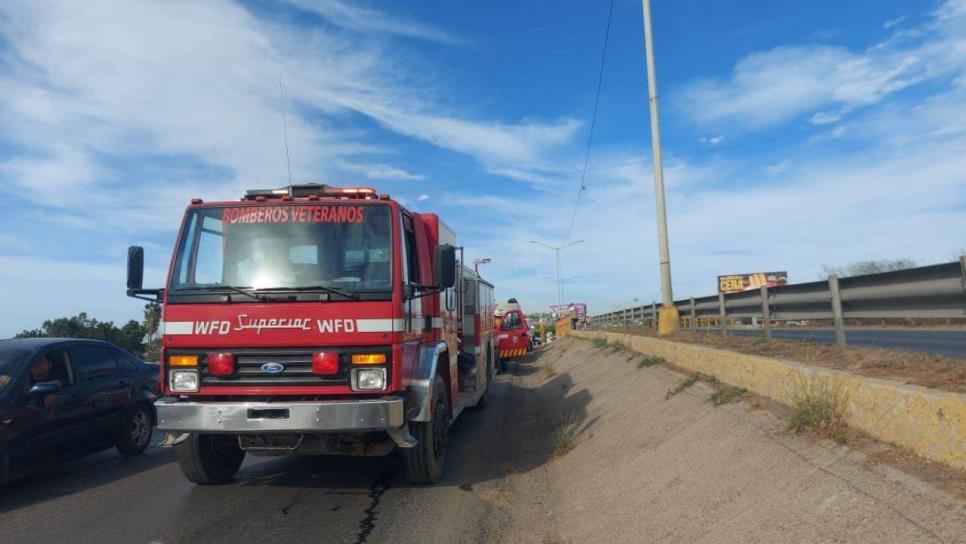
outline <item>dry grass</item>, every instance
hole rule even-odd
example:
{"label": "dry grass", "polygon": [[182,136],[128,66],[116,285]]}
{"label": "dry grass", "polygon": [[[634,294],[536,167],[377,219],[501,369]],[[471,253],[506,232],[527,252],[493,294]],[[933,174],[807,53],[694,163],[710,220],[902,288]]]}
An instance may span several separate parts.
{"label": "dry grass", "polygon": [[[778,340],[765,341],[761,338],[734,336],[722,337],[719,332],[703,331],[699,332],[679,331],[664,339],[699,344],[714,348],[801,362],[808,364],[841,370],[860,375],[894,380],[937,389],[961,393],[966,393],[966,361],[959,359],[930,354],[866,347],[840,347],[808,341]],[[620,331],[645,336],[655,336],[651,329],[639,328]]]}
{"label": "dry grass", "polygon": [[579,424],[579,419],[571,414],[563,418],[556,426],[554,434],[554,452],[553,457],[558,458],[570,452],[574,447]]}
{"label": "dry grass", "polygon": [[848,396],[839,388],[833,385],[827,380],[803,377],[797,385],[797,389],[794,398],[789,426],[789,430],[826,438],[831,438],[843,444],[847,439],[845,419]]}

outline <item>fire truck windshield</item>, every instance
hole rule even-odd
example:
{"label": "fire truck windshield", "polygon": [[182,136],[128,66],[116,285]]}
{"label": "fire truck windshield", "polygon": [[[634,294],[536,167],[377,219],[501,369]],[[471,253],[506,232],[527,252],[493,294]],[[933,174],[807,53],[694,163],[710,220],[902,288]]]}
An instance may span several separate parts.
{"label": "fire truck windshield", "polygon": [[322,290],[336,293],[351,291],[387,291],[391,289],[391,232],[390,209],[388,205],[346,203],[341,204],[214,207],[191,210],[179,242],[169,286],[172,293],[200,290],[236,289],[271,290]]}

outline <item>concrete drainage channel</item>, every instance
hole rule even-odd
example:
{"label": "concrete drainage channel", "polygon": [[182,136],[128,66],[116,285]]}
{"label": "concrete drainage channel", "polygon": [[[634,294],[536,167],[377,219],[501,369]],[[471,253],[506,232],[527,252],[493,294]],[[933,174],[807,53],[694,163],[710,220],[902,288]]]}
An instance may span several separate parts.
{"label": "concrete drainage channel", "polygon": [[847,424],[883,441],[907,448],[928,459],[966,470],[966,395],[929,389],[888,380],[858,376],[844,372],[800,363],[627,334],[598,331],[574,331],[573,336],[586,339],[605,339],[609,343],[622,345],[633,351],[663,358],[680,367],[713,376],[725,383],[740,387],[787,405],[792,405],[802,390],[811,387],[822,387],[836,392],[844,404],[844,417]]}
{"label": "concrete drainage channel", "polygon": [[[564,338],[521,365],[542,390],[566,390],[560,402],[545,405],[544,414],[559,425],[546,439],[554,443],[557,453],[545,468],[550,491],[545,506],[546,532],[532,541],[548,543],[603,542],[966,542],[966,495],[927,478],[922,479],[832,440],[812,440],[787,431],[789,420],[770,409],[756,409],[756,397],[730,398],[721,391],[738,392],[724,384],[733,382],[720,367],[693,369],[688,377],[661,364],[661,359],[687,369],[687,363],[672,353],[635,348],[630,339],[615,338],[607,343]],[[579,400],[579,420],[571,424],[574,400]],[[755,382],[738,382],[754,391]]]}

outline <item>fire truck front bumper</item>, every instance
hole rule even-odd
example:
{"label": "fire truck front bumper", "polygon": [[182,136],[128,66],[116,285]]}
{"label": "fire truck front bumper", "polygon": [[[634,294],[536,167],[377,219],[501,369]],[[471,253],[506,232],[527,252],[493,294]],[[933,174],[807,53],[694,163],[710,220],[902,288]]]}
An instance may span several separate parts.
{"label": "fire truck front bumper", "polygon": [[397,431],[405,424],[404,400],[400,397],[385,397],[377,399],[342,400],[306,402],[200,402],[163,398],[155,403],[158,430],[174,433],[230,433],[303,432],[310,433],[337,432]]}

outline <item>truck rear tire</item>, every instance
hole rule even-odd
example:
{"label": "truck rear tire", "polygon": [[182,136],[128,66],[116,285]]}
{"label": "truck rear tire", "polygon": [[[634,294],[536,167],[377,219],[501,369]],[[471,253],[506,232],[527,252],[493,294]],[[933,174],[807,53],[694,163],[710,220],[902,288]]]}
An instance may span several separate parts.
{"label": "truck rear tire", "polygon": [[216,485],[230,482],[238,470],[244,459],[245,451],[240,448],[236,436],[231,435],[203,434],[191,433],[186,441],[177,447],[177,456],[179,465],[186,478],[196,484],[203,485]]}
{"label": "truck rear tire", "polygon": [[427,422],[410,422],[410,432],[417,442],[415,447],[403,450],[405,464],[406,478],[410,483],[419,484],[433,484],[439,482],[442,477],[446,451],[446,445],[451,417],[443,382],[438,378],[434,381],[431,403],[431,420]]}

